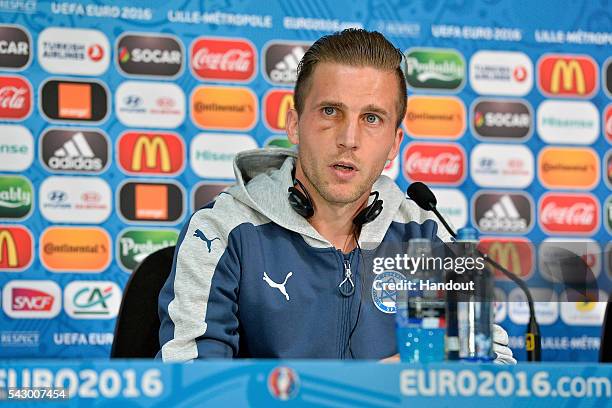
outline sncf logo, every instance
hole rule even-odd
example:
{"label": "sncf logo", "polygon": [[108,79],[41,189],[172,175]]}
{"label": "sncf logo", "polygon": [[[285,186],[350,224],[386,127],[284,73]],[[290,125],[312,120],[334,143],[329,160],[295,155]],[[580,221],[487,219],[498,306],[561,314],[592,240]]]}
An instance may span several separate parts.
{"label": "sncf logo", "polygon": [[31,233],[26,228],[19,226],[3,226],[0,229],[0,271],[22,271],[28,268],[33,259],[33,238]]}
{"label": "sncf logo", "polygon": [[596,93],[598,85],[598,68],[596,63],[591,57],[584,55],[571,55],[549,54],[541,58],[538,63],[538,85],[541,91],[545,96],[554,97],[590,98]]}
{"label": "sncf logo", "polygon": [[264,97],[263,103],[264,107],[264,120],[267,127],[273,131],[282,131],[285,129],[286,125],[287,112],[294,107],[293,91],[287,90],[270,90]]}
{"label": "sncf logo", "polygon": [[142,173],[156,175],[174,175],[180,173],[184,167],[185,159],[185,147],[183,141],[178,135],[171,133],[141,132],[126,132],[120,136],[118,143],[118,162],[122,170],[128,174],[137,174]]}
{"label": "sncf logo", "polygon": [[52,318],[58,315],[61,309],[61,291],[59,286],[53,281],[34,280],[13,280],[6,283],[3,289],[2,297],[3,311],[10,317],[24,319],[30,318],[34,319],[47,318]]}

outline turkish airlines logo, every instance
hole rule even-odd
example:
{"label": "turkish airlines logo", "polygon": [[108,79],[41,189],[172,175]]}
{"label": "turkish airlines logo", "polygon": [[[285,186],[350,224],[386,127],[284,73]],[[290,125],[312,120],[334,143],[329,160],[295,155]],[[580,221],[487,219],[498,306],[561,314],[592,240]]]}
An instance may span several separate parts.
{"label": "turkish airlines logo", "polygon": [[533,114],[529,105],[526,101],[521,101],[497,99],[482,99],[475,102],[472,106],[472,130],[475,135],[485,139],[493,138],[497,138],[514,141],[521,141],[530,137],[533,129]]}
{"label": "turkish airlines logo", "polygon": [[415,142],[408,145],[403,152],[404,177],[411,181],[420,181],[428,183],[439,184],[457,185],[462,183],[465,177],[466,169],[466,158],[464,150],[459,144],[419,143]]}
{"label": "turkish airlines logo", "polygon": [[538,63],[538,85],[541,91],[545,96],[552,97],[589,98],[596,93],[598,85],[598,68],[596,63],[590,56],[582,55],[572,55],[551,54],[541,57]]}
{"label": "turkish airlines logo", "polygon": [[453,97],[438,97],[412,96],[408,101],[406,115],[404,119],[404,124],[408,133],[412,136],[417,137],[440,138],[456,139],[462,136],[465,130],[466,124],[466,113],[464,104],[459,98]]}
{"label": "turkish airlines logo", "polygon": [[0,119],[7,120],[22,120],[28,117],[32,110],[32,88],[29,82],[24,78],[17,76],[0,76]]}
{"label": "turkish airlines logo", "polygon": [[14,272],[26,270],[30,265],[33,259],[33,236],[29,230],[20,226],[14,226],[2,225],[0,228],[0,270]]}
{"label": "turkish airlines logo", "polygon": [[38,61],[46,71],[57,74],[95,75],[101,75],[107,70],[110,62],[110,46],[106,37],[102,32],[97,30],[52,27],[44,30],[38,36]]}
{"label": "turkish airlines logo", "polygon": [[183,187],[179,183],[143,182],[130,181],[124,183],[119,187],[118,200],[117,206],[119,210],[119,215],[127,222],[160,223],[170,223],[175,224],[183,217],[185,209],[185,195]]}
{"label": "turkish airlines logo", "polygon": [[539,204],[539,220],[542,230],[549,234],[591,234],[598,230],[600,216],[599,211],[599,205],[596,199],[592,195],[586,194],[546,193],[542,197]]}
{"label": "turkish airlines logo", "polygon": [[218,129],[244,131],[252,129],[256,125],[258,108],[256,95],[249,88],[200,86],[194,90],[191,96],[191,114],[193,122],[199,127],[203,129]]}
{"label": "turkish airlines logo", "polygon": [[20,319],[31,319],[52,318],[58,315],[61,309],[61,289],[54,281],[34,280],[13,280],[6,283],[3,289],[2,303],[4,312],[11,318]]}
{"label": "turkish airlines logo", "polygon": [[110,264],[112,253],[111,241],[110,236],[106,230],[96,227],[48,227],[42,234],[40,238],[40,257],[43,267],[54,272],[85,272],[96,273],[104,271]]}
{"label": "turkish airlines logo", "polygon": [[64,129],[48,129],[42,134],[39,146],[40,159],[44,166],[52,172],[84,173],[95,174],[103,172],[107,167],[109,163],[109,144],[108,137],[100,131],[96,130],[80,130],[76,131],[72,129],[66,128]]}
{"label": "turkish airlines logo", "polygon": [[604,112],[603,118],[604,122],[603,125],[605,135],[609,143],[612,143],[612,104],[609,104],[606,108]]}
{"label": "turkish airlines logo", "polygon": [[121,290],[116,283],[109,281],[72,281],[66,287],[64,291],[64,308],[66,312],[71,318],[78,319],[111,319],[117,316],[121,301]]}
{"label": "turkish airlines logo", "polygon": [[546,147],[540,153],[538,159],[539,176],[540,180],[545,187],[550,189],[559,188],[590,189],[596,186],[599,182],[600,168],[599,157],[595,151],[589,148]]}
{"label": "turkish airlines logo", "polygon": [[159,36],[145,35],[123,34],[117,42],[117,63],[120,71],[128,75],[135,76],[145,76],[174,77],[179,76],[183,68],[184,53],[182,45],[177,38],[170,36]]}
{"label": "turkish airlines logo", "polygon": [[0,68],[5,69],[21,70],[27,67],[31,59],[31,39],[29,33],[21,27],[12,25],[0,25]]}
{"label": "turkish airlines logo", "polygon": [[101,122],[107,117],[109,106],[108,91],[104,85],[100,82],[95,82],[59,80],[49,80],[40,87],[40,102],[42,113],[51,120],[70,122]]}
{"label": "turkish airlines logo", "polygon": [[534,221],[532,200],[528,195],[523,193],[503,192],[478,192],[472,204],[473,219],[478,229],[484,233],[501,233],[524,234],[530,231]]}
{"label": "turkish airlines logo", "polygon": [[533,85],[533,65],[527,54],[520,52],[496,51],[477,51],[470,60],[469,67],[470,82],[473,89],[478,93],[484,95],[492,95],[523,96],[529,93]]}
{"label": "turkish airlines logo", "polygon": [[265,94],[263,101],[263,110],[264,108],[263,116],[265,125],[271,130],[276,132],[285,130],[286,126],[287,113],[289,110],[294,108],[293,92],[288,90],[271,90]]}
{"label": "turkish airlines logo", "polygon": [[182,171],[185,161],[185,147],[181,138],[177,135],[173,133],[143,132],[126,132],[121,135],[118,142],[118,162],[121,169],[128,174],[176,175]]}
{"label": "turkish airlines logo", "polygon": [[302,58],[310,46],[310,44],[293,42],[273,42],[266,45],[263,51],[264,57],[263,73],[266,80],[275,85],[294,85],[297,79],[297,67]]}
{"label": "turkish airlines logo", "polygon": [[190,52],[191,58],[191,66],[194,76],[202,80],[211,81],[248,82],[252,80],[256,73],[256,62],[257,56],[255,48],[251,42],[245,39],[237,39],[206,37],[200,37],[192,43]]}
{"label": "turkish airlines logo", "polygon": [[[478,248],[492,259],[522,279],[527,279],[532,276],[535,264],[535,251],[533,246],[527,239],[511,238],[481,238]],[[493,268],[497,279],[509,279],[500,271],[496,268]]]}

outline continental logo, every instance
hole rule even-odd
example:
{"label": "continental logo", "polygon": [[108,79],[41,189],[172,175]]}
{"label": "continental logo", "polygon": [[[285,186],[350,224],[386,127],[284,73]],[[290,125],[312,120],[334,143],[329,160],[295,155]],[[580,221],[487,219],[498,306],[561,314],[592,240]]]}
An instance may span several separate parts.
{"label": "continental logo", "polygon": [[192,121],[199,127],[203,129],[229,130],[244,131],[251,130],[255,125],[257,121],[257,114],[258,108],[257,99],[253,91],[248,88],[240,87],[223,87],[201,86],[195,89],[191,96],[191,113]]}
{"label": "continental logo", "polygon": [[14,272],[26,270],[30,265],[33,259],[33,236],[29,230],[20,226],[14,226],[2,225],[0,228],[0,271],[7,271]]}
{"label": "continental logo", "polygon": [[[534,271],[535,259],[535,253],[533,245],[527,239],[511,238],[481,238],[479,249],[495,261],[522,279],[527,279],[531,277]],[[502,272],[495,268],[496,278],[508,280]]]}
{"label": "continental logo", "polygon": [[408,99],[406,115],[404,119],[404,125],[408,133],[414,137],[456,139],[462,136],[465,130],[466,124],[466,112],[464,104],[459,98],[451,97],[441,97],[413,96]]}
{"label": "continental logo", "polygon": [[595,187],[599,181],[599,158],[596,152],[589,148],[546,147],[540,153],[538,159],[538,173],[541,183],[548,189],[562,188],[575,189],[591,189]]}
{"label": "continental logo", "polygon": [[264,96],[263,103],[263,111],[264,123],[270,130],[275,132],[284,131],[286,127],[287,112],[294,107],[293,92],[289,90],[271,90]]}
{"label": "continental logo", "polygon": [[460,53],[455,50],[449,49],[423,48],[414,48],[406,51],[405,56],[405,74],[407,83],[409,87],[417,89],[432,89],[439,90],[458,91],[464,85],[466,74],[466,66],[465,61]]}
{"label": "continental logo", "polygon": [[590,56],[584,55],[571,55],[549,54],[542,57],[538,62],[538,85],[540,90],[545,96],[552,97],[591,98],[597,92],[598,84],[598,68],[596,63]]}
{"label": "continental logo", "polygon": [[40,240],[40,258],[44,267],[54,272],[102,272],[109,266],[112,254],[111,237],[105,229],[93,227],[89,228],[79,227],[50,227],[42,233]]}
{"label": "continental logo", "polygon": [[118,161],[120,169],[130,175],[146,174],[167,176],[179,174],[183,170],[185,162],[185,147],[183,141],[177,134],[171,133],[145,132],[126,132],[121,135],[118,141]]}
{"label": "continental logo", "polygon": [[121,232],[117,239],[117,243],[116,254],[119,264],[126,272],[131,273],[135,267],[145,259],[149,255],[154,252],[167,247],[176,245],[179,233],[175,230],[159,229],[128,229]]}

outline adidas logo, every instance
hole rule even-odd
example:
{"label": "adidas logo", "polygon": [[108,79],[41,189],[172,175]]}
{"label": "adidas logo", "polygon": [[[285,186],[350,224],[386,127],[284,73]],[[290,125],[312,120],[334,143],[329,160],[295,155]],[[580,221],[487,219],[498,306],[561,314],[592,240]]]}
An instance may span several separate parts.
{"label": "adidas logo", "polygon": [[277,62],[269,74],[271,80],[275,82],[286,83],[294,83],[297,79],[297,69],[298,65],[305,53],[305,47],[297,46],[292,48],[289,54],[285,55],[281,61]]}
{"label": "adidas logo", "polygon": [[78,132],[63,144],[63,146],[56,150],[50,159],[48,164],[52,169],[59,170],[76,170],[99,171],[103,168],[102,160],[96,156],[82,132]]}
{"label": "adidas logo", "polygon": [[506,194],[501,197],[497,202],[493,204],[491,208],[485,212],[478,222],[481,230],[486,231],[521,232],[525,231],[528,227],[528,220],[527,220],[521,216],[514,202],[510,196]]}

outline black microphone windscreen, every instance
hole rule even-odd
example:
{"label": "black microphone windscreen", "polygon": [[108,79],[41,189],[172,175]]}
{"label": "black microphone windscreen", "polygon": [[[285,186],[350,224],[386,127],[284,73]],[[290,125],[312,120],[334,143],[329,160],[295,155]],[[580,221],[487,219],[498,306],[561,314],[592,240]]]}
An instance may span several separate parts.
{"label": "black microphone windscreen", "polygon": [[427,211],[429,211],[437,205],[437,200],[435,196],[431,190],[424,183],[420,182],[414,182],[407,188],[407,195],[421,208]]}

